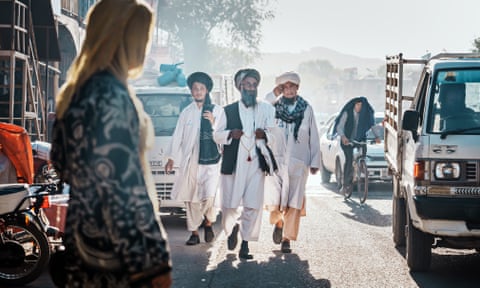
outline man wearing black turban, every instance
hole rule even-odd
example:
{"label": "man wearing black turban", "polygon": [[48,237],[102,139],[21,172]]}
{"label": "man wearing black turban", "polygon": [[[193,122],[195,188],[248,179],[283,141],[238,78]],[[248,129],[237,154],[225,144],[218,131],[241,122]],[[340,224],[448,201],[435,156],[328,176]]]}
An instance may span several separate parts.
{"label": "man wearing black turban", "polygon": [[274,141],[269,130],[274,127],[274,109],[269,103],[256,101],[257,89],[260,79],[260,74],[255,69],[242,69],[236,73],[234,79],[235,85],[241,94],[241,101],[237,101],[224,107],[224,112],[218,120],[214,134],[215,141],[223,146],[223,155],[221,167],[220,187],[222,195],[222,222],[223,228],[228,238],[228,250],[234,250],[237,244],[239,231],[243,241],[238,256],[243,259],[252,259],[253,257],[249,252],[248,241],[258,241],[263,211],[263,200],[265,175],[273,173],[276,168],[276,164],[267,146],[267,142]]}
{"label": "man wearing black turban", "polygon": [[209,95],[214,83],[208,74],[201,72],[195,72],[188,77],[187,82],[194,101],[182,111],[179,117],[167,155],[168,160],[165,166],[165,170],[168,174],[173,168],[175,162],[179,167],[179,172],[176,176],[176,180],[172,192],[172,198],[186,203],[187,229],[192,233],[186,244],[195,245],[200,243],[198,228],[204,220],[204,242],[211,242],[214,238],[212,223],[216,221],[217,212],[214,206],[214,201],[218,184],[219,166],[220,155],[218,146],[213,140],[212,134],[213,130],[212,126],[216,118],[220,116],[222,111],[221,107],[212,103]]}

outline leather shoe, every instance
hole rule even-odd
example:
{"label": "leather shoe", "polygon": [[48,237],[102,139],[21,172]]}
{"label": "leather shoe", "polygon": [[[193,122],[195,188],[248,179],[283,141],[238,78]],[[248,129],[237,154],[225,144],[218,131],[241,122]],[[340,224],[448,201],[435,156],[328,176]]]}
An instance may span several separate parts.
{"label": "leather shoe", "polygon": [[230,235],[227,240],[228,248],[230,250],[234,250],[238,242],[238,236],[239,228],[239,224],[236,224],[233,229]]}
{"label": "leather shoe", "polygon": [[290,242],[285,240],[281,242],[281,251],[284,253],[291,253]]}
{"label": "leather shoe", "polygon": [[244,259],[250,260],[248,259],[253,259],[253,255],[249,254],[248,241],[242,241],[241,247],[239,253],[239,258]]}
{"label": "leather shoe", "polygon": [[280,244],[282,239],[283,231],[283,227],[277,227],[275,224],[272,236],[273,242],[276,244]]}
{"label": "leather shoe", "polygon": [[197,235],[192,234],[188,240],[187,239],[186,245],[189,245],[190,246],[199,244],[200,242],[199,236]]}
{"label": "leather shoe", "polygon": [[213,230],[211,226],[204,226],[204,239],[206,243],[208,243],[212,242],[215,236]]}

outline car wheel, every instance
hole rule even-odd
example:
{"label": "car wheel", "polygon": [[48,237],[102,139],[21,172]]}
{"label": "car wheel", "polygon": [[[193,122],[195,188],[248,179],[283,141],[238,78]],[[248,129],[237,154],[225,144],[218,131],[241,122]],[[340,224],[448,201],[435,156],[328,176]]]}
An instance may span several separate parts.
{"label": "car wheel", "polygon": [[396,247],[404,247],[406,240],[405,234],[406,230],[406,210],[405,199],[400,196],[399,188],[399,180],[394,176],[392,181],[393,185],[393,190],[392,213],[392,222],[393,240]]}
{"label": "car wheel", "polygon": [[323,163],[323,159],[321,162],[321,179],[322,183],[329,183],[330,181],[331,176],[331,172],[326,169]]}
{"label": "car wheel", "polygon": [[428,270],[430,266],[432,253],[431,251],[432,247],[433,237],[421,231],[414,226],[411,219],[408,210],[407,213],[407,228],[406,251],[406,256],[407,264],[411,272],[423,272]]}

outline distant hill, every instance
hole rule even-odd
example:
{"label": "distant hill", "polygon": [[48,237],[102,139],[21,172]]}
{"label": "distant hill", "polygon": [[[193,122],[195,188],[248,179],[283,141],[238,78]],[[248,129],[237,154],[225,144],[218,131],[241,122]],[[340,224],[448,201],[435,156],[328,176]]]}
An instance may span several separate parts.
{"label": "distant hill", "polygon": [[276,75],[286,71],[297,70],[299,64],[303,62],[314,60],[328,60],[335,68],[340,69],[355,67],[357,67],[360,75],[367,74],[368,69],[376,71],[375,70],[386,62],[384,59],[368,58],[364,58],[357,56],[345,54],[323,47],[313,47],[311,49],[297,53],[264,53],[254,64],[261,72],[264,75]]}
{"label": "distant hill", "polygon": [[302,81],[300,87],[299,93],[309,101],[317,112],[330,113],[333,111],[338,111],[345,102],[352,97],[362,95],[367,96],[374,107],[380,111],[384,105],[384,81],[383,77],[371,76],[376,73],[378,68],[385,64],[385,59],[367,58],[345,54],[334,50],[323,47],[315,47],[308,50],[297,53],[264,53],[252,66],[260,71],[262,78],[259,88],[259,95],[264,95],[272,90],[275,80],[275,76],[287,71],[297,70],[300,63],[309,61],[322,60],[326,60],[330,62],[335,69],[343,69],[357,67],[358,79],[353,79],[349,81],[330,79],[331,83],[335,83],[334,87],[327,88],[317,81],[306,75],[300,75]]}

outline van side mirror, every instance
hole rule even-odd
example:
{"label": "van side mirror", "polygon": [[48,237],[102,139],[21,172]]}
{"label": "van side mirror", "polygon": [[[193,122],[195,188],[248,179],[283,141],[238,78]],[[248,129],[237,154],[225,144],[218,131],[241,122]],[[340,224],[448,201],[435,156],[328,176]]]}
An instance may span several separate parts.
{"label": "van side mirror", "polygon": [[419,122],[419,114],[417,111],[413,110],[408,110],[404,112],[404,113],[402,121],[402,129],[404,130],[411,131],[413,135],[415,141],[418,139],[417,130]]}

